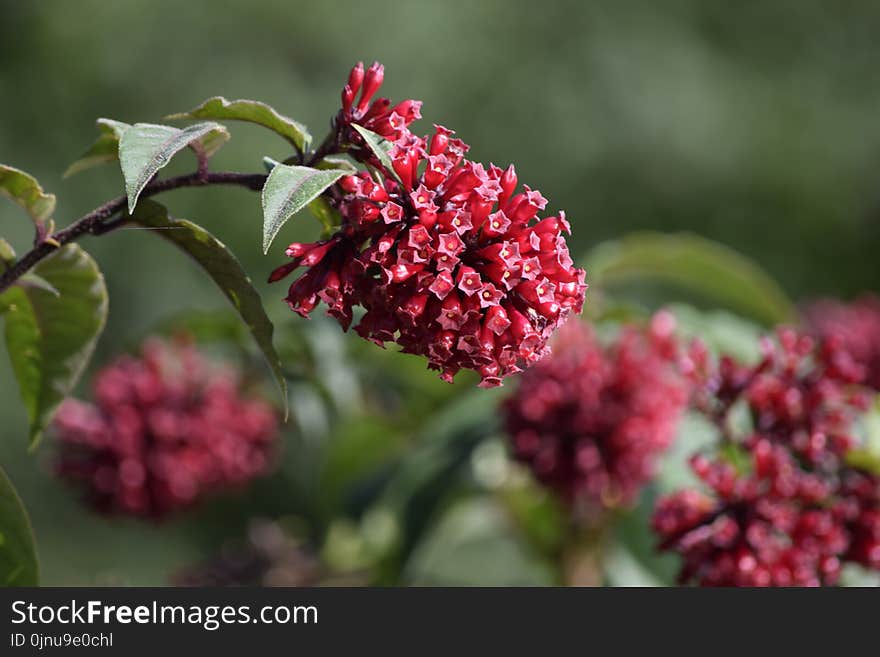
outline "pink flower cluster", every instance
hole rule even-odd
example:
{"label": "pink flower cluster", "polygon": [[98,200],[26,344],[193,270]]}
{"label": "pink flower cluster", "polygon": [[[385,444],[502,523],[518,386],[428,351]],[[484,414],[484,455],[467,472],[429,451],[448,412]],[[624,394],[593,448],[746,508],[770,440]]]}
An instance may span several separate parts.
{"label": "pink flower cluster", "polygon": [[689,384],[676,368],[678,348],[673,336],[674,319],[666,313],[657,313],[648,332],[626,327],[609,347],[601,346],[589,328],[573,321],[560,331],[553,354],[522,375],[517,392],[505,402],[503,408],[507,431],[515,458],[529,465],[537,479],[560,495],[587,519],[607,508],[632,502],[644,484],[653,476],[656,459],[670,444],[687,401]]}
{"label": "pink flower cluster", "polygon": [[190,343],[147,341],[139,358],[123,356],[98,373],[94,386],[95,404],[67,399],[60,408],[54,423],[58,439],[57,472],[63,478],[85,486],[91,503],[100,511],[142,516],[158,517],[193,504],[207,495],[242,485],[267,471],[271,464],[277,430],[276,413],[265,402],[241,398],[235,377],[229,372],[211,367]]}
{"label": "pink flower cluster", "polygon": [[880,298],[867,294],[849,304],[830,299],[817,301],[807,307],[805,313],[807,321],[813,333],[820,339],[838,341],[840,348],[839,357],[849,359],[865,369],[865,383],[875,390],[880,390]]}
{"label": "pink flower cluster", "polygon": [[[286,253],[293,260],[274,271],[269,281],[279,280],[301,266],[309,269],[290,286],[286,301],[294,311],[306,317],[321,301],[346,330],[353,321],[353,308],[358,305],[366,311],[355,329],[359,335],[380,345],[396,341],[404,352],[425,356],[430,366],[449,382],[460,369],[477,370],[483,386],[500,385],[502,378],[543,357],[549,337],[571,312],[580,313],[585,294],[584,271],[574,266],[563,235],[571,230],[563,214],[538,218],[548,201],[527,186],[517,194],[517,176],[512,165],[505,170],[469,161],[464,156],[469,147],[439,125],[432,136],[421,138],[409,131],[408,124],[419,116],[419,102],[405,101],[392,108],[385,98],[370,102],[382,79],[382,68],[375,64],[364,74],[361,65],[354,68],[343,94],[343,109],[336,121],[346,143],[352,144],[351,154],[378,171],[376,179],[364,172],[341,179],[338,206],[344,222],[331,238],[310,244],[291,244]],[[354,122],[393,140],[390,154],[393,170],[385,169],[350,126]]]}
{"label": "pink flower cluster", "polygon": [[[714,369],[702,351],[695,360],[705,376],[696,403],[718,425],[723,445],[715,459],[698,453],[691,460],[692,468],[708,491],[684,490],[659,500],[652,523],[661,540],[661,548],[678,553],[684,561],[679,580],[707,586],[815,586],[836,584],[844,561],[853,561],[870,568],[880,568],[880,477],[847,465],[847,455],[856,445],[852,425],[867,401],[858,383],[860,372],[844,359],[834,341],[816,347],[812,338],[782,329],[777,346],[766,340],[763,359],[755,366],[741,365],[726,357]],[[737,407],[747,410],[753,427],[741,435],[732,435],[730,417]]]}

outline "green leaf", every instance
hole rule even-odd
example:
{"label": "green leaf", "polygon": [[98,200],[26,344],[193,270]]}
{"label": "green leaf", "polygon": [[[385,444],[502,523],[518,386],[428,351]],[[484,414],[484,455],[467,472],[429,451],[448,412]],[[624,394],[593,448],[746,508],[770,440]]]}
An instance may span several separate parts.
{"label": "green leaf", "polygon": [[556,582],[553,571],[525,545],[495,501],[485,497],[476,497],[458,502],[448,509],[415,550],[406,567],[405,576],[407,584],[437,586],[531,586],[552,585]]}
{"label": "green leaf", "polygon": [[130,217],[131,221],[144,227],[156,229],[156,233],[174,244],[194,259],[209,275],[234,306],[249,329],[275,377],[287,415],[287,390],[280,361],[273,345],[272,337],[274,328],[264,309],[259,295],[238,261],[226,246],[202,227],[189,221],[171,218],[163,206],[155,202],[148,200],[139,205],[137,211]]}
{"label": "green leaf", "polygon": [[[406,449],[405,437],[388,418],[376,415],[361,414],[341,420],[325,440],[324,456],[320,468],[317,498],[321,508],[331,517],[336,509],[342,508],[342,503],[359,482],[366,482]],[[335,418],[346,413],[349,409],[339,409],[334,414]]]}
{"label": "green leaf", "polygon": [[857,587],[861,588],[872,587],[880,587],[880,572],[866,567],[851,563],[845,563],[842,568],[839,585],[843,587]]}
{"label": "green leaf", "polygon": [[343,170],[350,174],[358,172],[358,168],[352,160],[346,156],[342,155],[330,155],[324,157],[316,164],[314,166],[319,169],[326,170],[332,169]]}
{"label": "green leaf", "polygon": [[880,476],[880,395],[875,395],[872,403],[865,413],[861,414],[856,423],[854,432],[858,438],[858,447],[847,452],[845,461],[851,466],[871,473]]}
{"label": "green leaf", "polygon": [[168,120],[177,119],[196,119],[237,120],[249,122],[264,126],[274,131],[286,139],[299,150],[304,152],[309,148],[312,138],[307,128],[302,124],[277,112],[274,108],[262,102],[243,99],[229,101],[220,95],[208,99],[199,106],[187,112],[174,114],[164,117]]}
{"label": "green leaf", "polygon": [[118,160],[119,142],[124,132],[129,128],[130,124],[105,118],[99,118],[96,122],[100,132],[99,137],[80,157],[67,168],[62,177],[66,178],[82,171],[101,164]]}
{"label": "green leaf", "polygon": [[55,195],[45,193],[37,180],[30,174],[9,166],[0,164],[0,193],[24,208],[35,222],[40,223],[51,217],[55,210],[56,200]]}
{"label": "green leaf", "polygon": [[720,430],[702,414],[695,411],[688,411],[678,420],[675,438],[671,446],[660,456],[652,485],[660,494],[666,494],[682,488],[700,486],[700,482],[689,465],[689,458],[694,454],[700,452],[709,452],[715,450],[721,439]]}
{"label": "green leaf", "polygon": [[326,235],[331,234],[335,228],[341,224],[342,218],[340,213],[329,202],[324,196],[319,196],[312,201],[307,206],[312,215],[320,222]]}
{"label": "green leaf", "polygon": [[396,516],[402,531],[399,544],[388,560],[405,561],[429,528],[431,520],[443,502],[460,483],[458,475],[465,464],[469,462],[475,448],[487,437],[498,431],[498,404],[504,393],[500,388],[482,391],[480,395],[465,395],[433,413],[427,412],[415,448],[409,451],[392,473],[375,507],[388,510]]}
{"label": "green leaf", "polygon": [[721,459],[734,467],[738,475],[743,476],[749,474],[752,469],[752,460],[748,451],[738,443],[730,442],[724,442],[719,449],[719,455]]}
{"label": "green leaf", "polygon": [[6,239],[0,238],[0,260],[7,266],[11,266],[16,261],[16,254],[14,249],[10,243]]}
{"label": "green leaf", "polygon": [[847,464],[855,468],[863,470],[877,476],[880,476],[880,455],[867,449],[854,449],[847,452],[845,460]]}
{"label": "green leaf", "polygon": [[550,556],[557,555],[564,545],[568,527],[567,511],[559,500],[546,488],[541,486],[530,477],[508,477],[509,482],[498,491],[498,499],[512,519],[522,535],[537,552]]}
{"label": "green leaf", "polygon": [[198,343],[221,342],[226,342],[242,347],[250,345],[252,339],[249,332],[239,317],[225,309],[221,310],[188,310],[168,316],[150,328],[144,338],[156,334],[172,336],[182,333],[193,337]]}
{"label": "green leaf", "polygon": [[308,167],[283,165],[279,163],[270,171],[262,192],[262,202],[264,218],[263,237],[263,251],[266,253],[279,230],[290,217],[306,206],[347,172],[342,170],[320,170]]}
{"label": "green leaf", "polygon": [[637,559],[623,543],[614,543],[607,548],[602,556],[602,567],[606,585],[617,587],[656,587],[663,586],[664,582],[654,573]]}
{"label": "green leaf", "polygon": [[158,171],[169,163],[172,157],[183,148],[197,143],[207,156],[213,155],[229,138],[229,133],[224,126],[211,122],[206,122],[192,125],[182,129],[152,124],[138,123],[125,130],[120,140],[119,155],[127,191],[129,212],[134,210],[139,196],[144,188]]}
{"label": "green leaf", "polygon": [[[615,586],[625,586],[639,583],[635,579],[643,580],[641,585],[650,586],[657,584],[664,586],[673,586],[676,582],[676,576],[680,567],[679,556],[657,550],[659,540],[651,528],[651,520],[656,502],[656,492],[650,484],[644,490],[636,506],[617,516],[612,527],[612,532],[601,559],[606,585]],[[614,553],[619,549],[624,550],[631,559],[629,563],[619,561],[620,555]]]}
{"label": "green leaf", "polygon": [[755,323],[723,310],[702,311],[684,304],[671,304],[664,307],[676,317],[676,331],[679,337],[687,341],[699,338],[713,353],[730,355],[744,363],[757,363],[761,358],[760,339],[767,331]]}
{"label": "green leaf", "polygon": [[57,297],[60,297],[60,292],[50,283],[43,278],[36,274],[30,272],[21,276],[15,283],[15,285],[26,287],[41,289],[50,293]]}
{"label": "green leaf", "polygon": [[0,295],[0,310],[5,313],[5,336],[10,359],[30,421],[30,444],[34,446],[60,403],[72,390],[87,365],[106,320],[108,305],[107,293],[103,277],[94,260],[77,245],[69,244],[36,265],[31,272],[55,289],[51,291],[39,286],[13,286]]}
{"label": "green leaf", "polygon": [[0,467],[0,587],[21,586],[37,586],[39,582],[39,567],[32,527],[22,502],[4,471]]}
{"label": "green leaf", "polygon": [[628,283],[673,285],[716,305],[757,321],[766,326],[795,321],[797,316],[795,307],[775,281],[750,259],[718,243],[690,234],[665,234],[645,232],[628,235],[619,240],[600,244],[586,258],[587,270],[591,284],[604,290]]}
{"label": "green leaf", "polygon": [[357,124],[352,124],[352,126],[363,138],[370,150],[376,155],[380,162],[389,174],[397,178],[390,155],[392,144],[379,135]]}

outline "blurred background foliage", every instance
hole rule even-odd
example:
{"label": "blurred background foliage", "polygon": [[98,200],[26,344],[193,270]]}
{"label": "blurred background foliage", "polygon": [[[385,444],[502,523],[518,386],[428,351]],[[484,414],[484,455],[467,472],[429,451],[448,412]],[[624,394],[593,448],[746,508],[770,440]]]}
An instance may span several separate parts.
{"label": "blurred background foliage", "polygon": [[[0,160],[31,172],[59,198],[59,224],[123,192],[117,167],[96,168],[66,181],[60,177],[66,167],[94,138],[94,118],[157,122],[210,96],[256,98],[309,125],[318,140],[337,104],[347,69],[356,61],[379,59],[387,68],[385,90],[392,98],[425,100],[423,132],[435,121],[456,129],[472,146],[471,156],[502,165],[515,161],[520,178],[549,197],[551,209],[566,209],[575,232],[569,241],[574,255],[633,231],[686,231],[720,242],[755,260],[780,287],[748,264],[716,288],[671,291],[640,280],[609,281],[608,289],[596,284],[587,301],[593,317],[612,322],[631,315],[633,302],[699,302],[702,312],[685,305],[677,309],[685,331],[710,337],[717,345],[748,358],[759,325],[791,317],[786,295],[796,301],[826,295],[847,297],[880,284],[880,5],[865,1],[826,3],[815,0],[729,3],[720,0],[673,0],[669,2],[109,2],[0,0]],[[0,367],[0,459],[32,515],[46,584],[158,584],[245,533],[253,517],[278,518],[331,572],[364,582],[421,584],[554,584],[564,528],[555,504],[507,459],[498,433],[495,404],[505,390],[486,392],[462,375],[454,387],[423,370],[422,360],[376,349],[320,318],[308,323],[285,311],[282,287],[260,287],[290,370],[293,416],[284,440],[284,460],[276,475],[161,526],[92,516],[71,492],[49,476],[50,440],[33,455],[26,453],[26,421],[8,363]],[[111,309],[95,367],[157,329],[187,326],[205,341],[239,335],[223,298],[198,268],[162,241],[132,229],[82,243],[98,260],[107,277]],[[267,258],[260,254],[261,215],[257,195],[238,189],[180,190],[164,200],[177,216],[197,220],[229,245],[258,283],[283,258],[283,244],[317,236],[317,223],[306,217],[289,222]],[[617,524],[613,546],[606,552],[605,580],[613,584],[662,583],[675,570],[670,558],[656,559],[644,526],[652,492]],[[259,171],[263,154],[283,160],[285,143],[254,125],[232,124],[233,137],[212,166],[242,171]],[[701,440],[704,429],[688,421],[655,489],[687,477],[679,456]],[[27,245],[29,226],[2,207],[2,233],[23,249]],[[607,244],[579,263],[614,273]],[[169,173],[189,169],[194,163],[184,154],[170,166]],[[611,282],[626,284],[627,294],[610,294]],[[256,361],[218,344],[227,357]],[[704,262],[690,280],[707,279]]]}

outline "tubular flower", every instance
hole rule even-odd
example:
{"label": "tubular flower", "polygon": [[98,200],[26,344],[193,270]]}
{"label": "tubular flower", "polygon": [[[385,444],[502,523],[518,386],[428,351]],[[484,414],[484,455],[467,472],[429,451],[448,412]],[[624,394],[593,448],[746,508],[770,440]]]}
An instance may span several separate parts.
{"label": "tubular flower", "polygon": [[421,118],[420,113],[422,102],[415,100],[405,100],[393,106],[388,98],[374,98],[384,79],[384,67],[376,61],[365,71],[363,63],[359,62],[350,72],[348,81],[342,92],[342,106],[337,119],[340,127],[356,123],[392,141],[408,133],[407,128],[412,122]]}
{"label": "tubular flower", "polygon": [[865,368],[865,383],[874,389],[880,391],[880,298],[868,294],[848,304],[833,300],[820,300],[806,307],[805,315],[814,335],[821,339],[829,339],[838,341],[840,346],[839,358],[851,360],[857,366]]}
{"label": "tubular flower", "polygon": [[[819,586],[837,583],[843,562],[849,561],[880,569],[880,478],[847,465],[847,456],[856,444],[852,431],[855,419],[865,406],[865,396],[856,386],[858,372],[850,367],[841,368],[839,348],[833,340],[816,347],[812,339],[785,329],[779,333],[779,346],[765,341],[765,357],[755,366],[742,366],[724,357],[716,370],[705,364],[702,390],[697,396],[699,407],[720,426],[726,458],[698,454],[691,458],[691,467],[705,485],[706,491],[684,490],[659,500],[652,523],[661,540],[661,548],[679,553],[684,561],[679,580],[709,586]],[[735,406],[747,410],[753,427],[742,436],[732,436],[729,420]]]}
{"label": "tubular flower", "polygon": [[70,481],[86,486],[90,502],[100,511],[141,516],[158,517],[193,504],[208,494],[239,486],[266,472],[271,464],[278,418],[267,403],[241,398],[236,378],[228,371],[220,370],[206,363],[194,347],[181,341],[170,344],[153,340],[144,343],[140,358],[123,356],[98,373],[94,386],[94,404],[73,400],[63,402],[54,423],[58,439],[57,474]]}
{"label": "tubular flower", "polygon": [[[573,312],[581,312],[586,287],[584,271],[574,267],[563,234],[571,231],[563,213],[543,218],[537,216],[548,204],[540,193],[526,186],[517,194],[517,176],[512,165],[506,170],[469,161],[463,157],[469,147],[439,125],[430,139],[417,137],[406,126],[418,114],[416,101],[405,101],[388,114],[388,128],[373,121],[383,113],[366,104],[381,80],[381,67],[372,66],[362,79],[356,66],[343,95],[342,121],[359,123],[394,140],[389,153],[393,170],[385,169],[344,123],[345,140],[355,145],[351,154],[378,170],[377,179],[364,172],[341,179],[337,204],[343,219],[338,231],[328,239],[308,244],[292,243],[286,253],[293,260],[275,270],[269,281],[280,280],[301,266],[309,269],[290,286],[286,300],[292,310],[305,317],[322,301],[346,331],[353,320],[353,308],[358,305],[366,311],[355,329],[359,335],[378,344],[397,342],[404,352],[426,356],[430,368],[440,371],[442,379],[450,381],[461,368],[479,371],[482,386],[500,386],[502,378],[543,357],[550,334]],[[358,87],[363,95],[356,104],[352,93]]]}
{"label": "tubular flower", "polygon": [[610,346],[602,348],[589,328],[574,321],[561,330],[552,355],[522,375],[517,392],[504,403],[503,414],[514,457],[530,466],[535,477],[588,518],[609,507],[632,502],[644,484],[652,477],[657,457],[671,444],[679,418],[685,407],[690,385],[675,367],[678,349],[673,337],[674,320],[664,311],[654,317],[648,332],[626,327]]}

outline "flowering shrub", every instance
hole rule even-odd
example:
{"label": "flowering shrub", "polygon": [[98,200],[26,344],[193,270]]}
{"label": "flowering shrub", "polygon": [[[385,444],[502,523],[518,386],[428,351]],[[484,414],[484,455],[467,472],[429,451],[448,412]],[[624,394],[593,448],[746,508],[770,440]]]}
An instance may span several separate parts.
{"label": "flowering shrub", "polygon": [[[865,408],[866,396],[857,385],[863,373],[846,358],[834,340],[817,345],[811,338],[788,330],[781,330],[778,345],[765,341],[763,359],[755,366],[741,365],[726,357],[714,368],[701,350],[695,351],[694,362],[702,376],[695,404],[717,424],[721,437],[721,455],[714,458],[699,453],[691,458],[691,466],[708,491],[683,490],[659,500],[652,523],[664,548],[682,556],[681,581],[713,586],[808,586],[836,584],[843,562],[852,561],[874,569],[880,568],[880,477],[849,465],[846,458],[856,444],[852,428],[858,413]],[[744,435],[734,435],[730,420],[738,407],[746,411],[752,426]]]}
{"label": "flowering shrub", "polygon": [[518,390],[503,405],[505,421],[514,456],[528,465],[538,479],[587,516],[593,516],[604,509],[632,502],[643,485],[653,476],[656,459],[672,442],[678,421],[687,401],[688,383],[675,366],[678,348],[673,336],[674,321],[669,314],[658,313],[646,332],[627,326],[609,347],[602,347],[589,327],[573,322],[563,329],[555,343],[553,354],[522,375]]}
{"label": "flowering shrub", "polygon": [[[623,322],[675,288],[714,306],[712,313],[676,306],[680,329],[752,353],[757,330],[797,320],[796,308],[771,278],[739,254],[698,236],[640,233],[599,245],[586,256],[597,298],[590,311],[595,326],[566,322],[584,308],[587,276],[569,254],[570,224],[538,191],[520,183],[515,168],[471,161],[467,144],[442,125],[420,134],[421,101],[381,98],[384,70],[379,63],[351,68],[327,136],[314,141],[307,127],[260,101],[214,97],[167,121],[193,121],[184,127],[98,119],[99,139],[67,170],[68,176],[101,163],[118,162],[125,184],[119,195],[58,229],[54,197],[26,172],[0,163],[0,194],[22,207],[34,230],[21,255],[0,237],[0,306],[10,364],[24,401],[31,447],[53,426],[56,474],[85,492],[92,507],[106,513],[159,518],[250,482],[275,463],[279,415],[263,401],[247,399],[235,371],[211,365],[191,344],[149,341],[138,356],[120,358],[98,371],[92,402],[67,399],[86,369],[108,319],[108,289],[98,263],[78,244],[83,236],[101,237],[132,226],[131,239],[162,239],[195,261],[231,303],[234,323],[188,313],[181,325],[212,339],[252,338],[277,384],[282,401],[299,407],[291,432],[300,449],[261,504],[308,540],[300,545],[286,538],[277,524],[253,529],[249,542],[181,573],[175,582],[195,584],[326,584],[328,573],[308,549],[316,548],[331,569],[384,583],[435,581],[429,570],[470,561],[474,542],[515,564],[486,570],[516,572],[522,582],[617,583],[609,568],[634,573],[654,567],[644,548],[656,538],[634,508],[678,430],[690,440],[690,423],[680,424],[688,400],[718,428],[719,448],[689,460],[701,483],[659,501],[652,522],[664,550],[682,556],[681,582],[703,584],[835,584],[847,562],[880,571],[880,458],[855,440],[855,420],[867,403],[862,381],[880,391],[880,302],[868,297],[848,306],[828,301],[807,308],[811,339],[786,331],[758,365],[710,361],[704,349],[682,350],[671,313],[658,313],[647,327]],[[286,306],[306,318],[321,305],[340,326],[379,346],[393,343],[451,383],[461,370],[475,371],[482,387],[500,386],[507,376],[524,373],[500,412],[494,392],[459,393],[409,370],[405,359],[388,370],[373,346],[350,355],[296,318],[277,332],[250,275],[222,241],[193,221],[177,218],[154,199],[174,189],[223,185],[260,193],[264,254],[288,221],[310,212],[324,228],[318,241],[291,244],[268,280],[287,283]],[[38,563],[26,514],[1,470],[0,582],[36,584]],[[216,171],[212,158],[230,137],[227,121],[248,121],[276,133],[287,149],[256,172]],[[535,494],[535,482],[511,467],[493,432],[502,414],[513,454],[553,494]],[[166,176],[163,168],[184,149],[196,156],[192,172]],[[611,341],[600,340],[610,319],[619,330]],[[150,276],[132,276],[133,285],[156,283]],[[485,580],[458,574],[455,583]]]}
{"label": "flowering shrub", "polygon": [[192,505],[209,495],[245,484],[270,469],[278,424],[273,408],[261,401],[242,398],[234,374],[211,365],[189,344],[153,341],[144,344],[140,357],[123,356],[99,372],[94,383],[94,404],[70,399],[64,402],[54,421],[58,439],[57,472],[62,478],[85,487],[90,502],[100,511],[141,516],[159,517]]}
{"label": "flowering shrub", "polygon": [[352,323],[354,306],[366,309],[355,329],[359,335],[378,344],[397,342],[405,352],[426,356],[430,368],[440,371],[442,379],[450,381],[461,368],[479,371],[482,386],[500,385],[502,379],[545,355],[547,339],[571,312],[580,313],[584,298],[584,271],[573,266],[563,234],[571,231],[564,215],[537,218],[548,202],[528,186],[516,194],[518,180],[513,165],[504,170],[464,159],[469,147],[440,125],[430,137],[418,137],[407,129],[411,122],[420,117],[420,103],[409,99],[391,108],[388,99],[371,100],[382,82],[383,68],[376,63],[365,72],[360,64],[353,69],[342,94],[343,106],[336,120],[342,142],[364,143],[352,125],[366,127],[394,142],[387,154],[389,167],[369,148],[355,146],[350,153],[373,168],[376,176],[363,172],[342,178],[335,203],[342,215],[342,224],[332,237],[311,244],[291,243],[286,252],[292,260],[274,271],[269,281],[278,281],[301,266],[309,269],[289,287],[287,301],[292,310],[306,317],[322,301],[345,330]]}
{"label": "flowering shrub", "polygon": [[[225,244],[197,223],[175,217],[153,198],[180,188],[234,186],[261,193],[263,250],[267,253],[283,224],[306,208],[320,221],[328,237],[312,244],[291,243],[286,252],[291,260],[270,274],[275,283],[301,267],[306,270],[288,287],[288,307],[306,318],[321,301],[340,325],[381,346],[394,341],[407,353],[420,355],[449,383],[461,369],[477,371],[482,387],[501,385],[502,379],[542,359],[555,329],[583,308],[586,272],[574,266],[565,237],[571,230],[563,212],[545,216],[546,198],[519,182],[513,165],[505,169],[465,159],[469,147],[443,126],[423,138],[409,129],[421,113],[421,102],[409,99],[396,104],[378,96],[385,70],[377,63],[366,69],[360,63],[351,70],[329,133],[316,145],[307,127],[260,101],[213,96],[189,111],[166,117],[193,122],[184,127],[98,118],[99,137],[65,172],[69,176],[103,163],[119,162],[125,191],[61,228],[56,228],[56,200],[31,174],[0,163],[0,194],[22,207],[32,223],[33,237],[22,256],[0,237],[0,300],[11,364],[28,414],[30,443],[35,446],[54,421],[59,438],[58,473],[85,486],[94,505],[106,511],[157,517],[194,503],[208,493],[244,482],[265,471],[271,459],[275,416],[263,403],[241,400],[230,376],[214,376],[194,352],[179,346],[147,345],[141,358],[119,360],[98,375],[95,404],[66,400],[86,368],[105,325],[109,306],[105,279],[96,261],[77,243],[83,236],[105,236],[127,226],[164,239],[196,262],[231,303],[270,368],[287,411],[287,369],[274,349],[274,328],[251,278]],[[284,161],[262,158],[266,172],[213,171],[212,158],[231,136],[220,121],[244,121],[269,129],[288,144]],[[194,172],[164,177],[163,170],[179,152],[189,149],[197,158]],[[168,364],[176,359],[187,362],[182,372]],[[36,573],[34,552],[25,572]]]}
{"label": "flowering shrub", "polygon": [[817,301],[807,306],[805,313],[809,325],[813,333],[819,338],[835,340],[840,344],[839,357],[849,359],[859,366],[865,368],[865,383],[875,390],[880,390],[880,299],[873,295],[866,295],[851,303],[845,303],[829,299]]}

